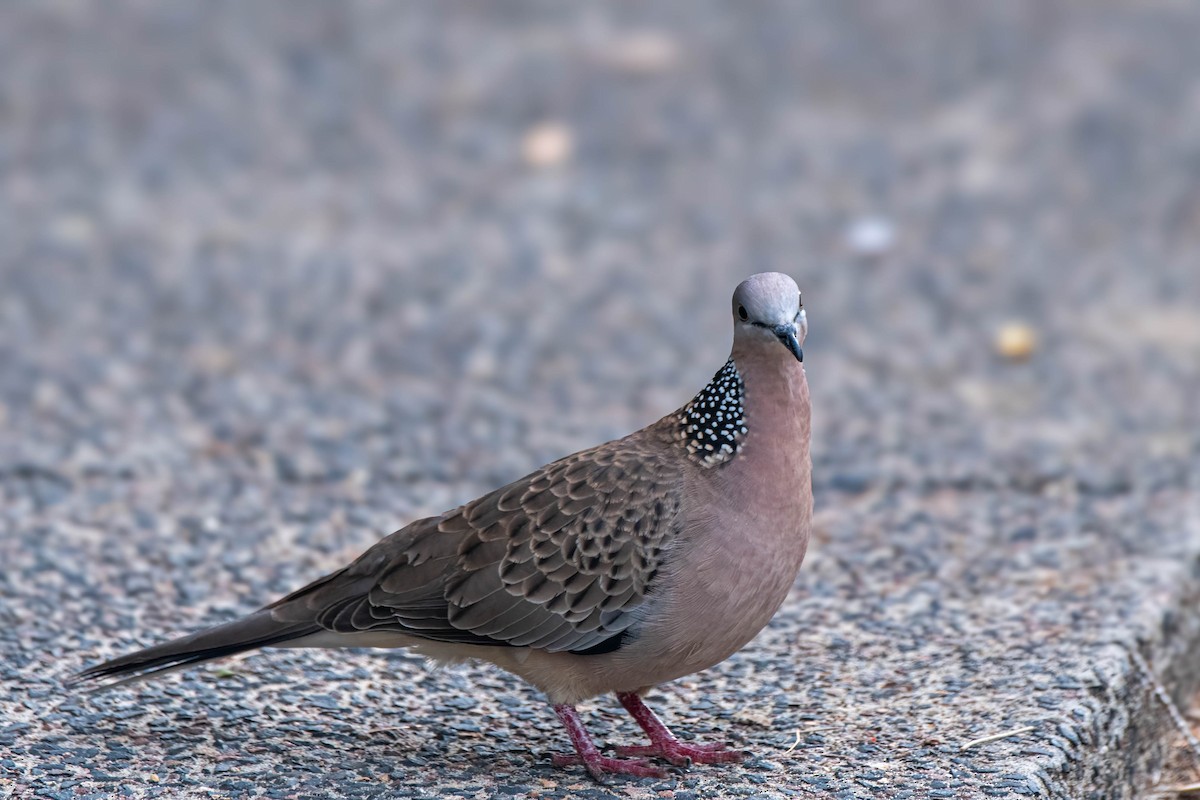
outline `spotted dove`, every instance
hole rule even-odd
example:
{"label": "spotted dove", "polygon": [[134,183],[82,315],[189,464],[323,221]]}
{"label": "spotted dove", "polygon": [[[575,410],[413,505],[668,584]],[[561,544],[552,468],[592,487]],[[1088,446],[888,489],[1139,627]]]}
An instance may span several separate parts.
{"label": "spotted dove", "polygon": [[[577,752],[554,757],[557,765],[581,764],[598,780],[611,773],[661,777],[652,757],[677,765],[739,761],[745,756],[722,744],[696,745],[677,739],[641,700],[647,689],[717,664],[741,648],[763,628],[785,599],[802,562],[811,528],[810,406],[801,348],[808,326],[797,285],[786,275],[763,272],[739,284],[731,300],[734,332],[732,354],[708,384],[681,409],[626,437],[565,457],[458,508],[410,524],[379,541],[351,564],[239,620],[211,628],[86,669],[74,681],[122,678],[111,686],[261,647],[406,647],[440,662],[482,659],[516,674],[546,693]],[[650,745],[618,748],[615,756],[601,755],[575,710],[576,702],[611,691],[650,738]]]}

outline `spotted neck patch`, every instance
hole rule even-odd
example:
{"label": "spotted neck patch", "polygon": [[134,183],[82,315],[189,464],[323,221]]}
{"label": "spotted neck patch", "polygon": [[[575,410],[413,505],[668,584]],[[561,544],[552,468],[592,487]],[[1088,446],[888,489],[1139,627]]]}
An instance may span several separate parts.
{"label": "spotted neck patch", "polygon": [[747,432],[744,402],[744,384],[732,358],[714,375],[712,380],[681,410],[678,416],[680,439],[690,455],[706,467],[716,466],[729,460],[736,454],[742,438]]}

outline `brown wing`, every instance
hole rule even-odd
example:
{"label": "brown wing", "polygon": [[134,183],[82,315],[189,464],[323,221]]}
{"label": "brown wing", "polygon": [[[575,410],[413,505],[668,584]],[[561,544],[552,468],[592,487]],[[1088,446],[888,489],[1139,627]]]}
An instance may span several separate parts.
{"label": "brown wing", "polygon": [[345,569],[275,604],[277,617],[290,617],[302,604],[323,628],[337,632],[394,631],[438,641],[534,647],[554,651],[601,650],[639,619],[638,610],[654,587],[665,547],[676,537],[679,525],[679,467],[629,438],[570,456],[442,516],[418,521],[386,538]]}

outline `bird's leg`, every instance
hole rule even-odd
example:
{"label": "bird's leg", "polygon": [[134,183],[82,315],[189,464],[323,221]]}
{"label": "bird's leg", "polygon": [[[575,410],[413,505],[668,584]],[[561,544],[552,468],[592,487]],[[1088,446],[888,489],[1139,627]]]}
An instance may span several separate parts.
{"label": "bird's leg", "polygon": [[607,774],[622,774],[640,777],[665,777],[665,771],[642,758],[630,759],[602,756],[573,706],[568,704],[559,704],[554,706],[554,711],[566,729],[578,755],[553,754],[552,759],[556,766],[582,764],[597,781],[603,782]]}
{"label": "bird's leg", "polygon": [[662,758],[677,766],[688,766],[693,763],[726,763],[744,761],[748,754],[730,749],[725,743],[703,744],[691,744],[679,741],[636,692],[616,692],[617,698],[651,740],[651,745],[618,747],[617,754],[624,756],[648,756]]}

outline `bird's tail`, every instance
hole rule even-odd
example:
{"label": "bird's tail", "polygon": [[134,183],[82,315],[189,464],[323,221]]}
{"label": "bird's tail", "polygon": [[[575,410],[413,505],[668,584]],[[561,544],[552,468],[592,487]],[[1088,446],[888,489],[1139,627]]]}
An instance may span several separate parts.
{"label": "bird's tail", "polygon": [[[214,627],[93,666],[74,675],[68,680],[69,684],[95,683],[94,689],[101,690],[161,675],[200,663],[268,646],[279,645],[305,636],[320,630],[314,622],[279,621],[272,616],[271,609],[266,608],[241,619]],[[96,683],[110,678],[119,679],[108,683]]]}

